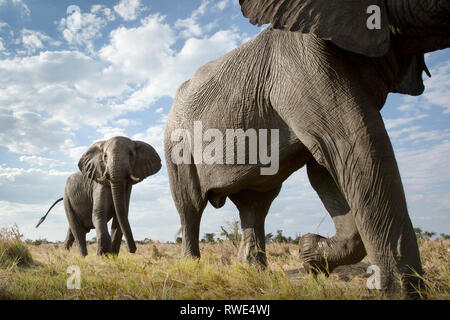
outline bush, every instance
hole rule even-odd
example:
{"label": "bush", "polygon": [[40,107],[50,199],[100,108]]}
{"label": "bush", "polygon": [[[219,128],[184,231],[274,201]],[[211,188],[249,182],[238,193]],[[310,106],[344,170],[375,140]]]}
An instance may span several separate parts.
{"label": "bush", "polygon": [[240,220],[236,220],[231,222],[226,222],[226,227],[222,226],[221,227],[222,232],[219,234],[227,240],[231,241],[234,246],[238,248],[241,237],[240,226]]}
{"label": "bush", "polygon": [[29,266],[33,263],[33,260],[31,254],[26,245],[22,240],[22,234],[20,234],[17,224],[12,227],[10,228],[4,228],[0,229],[0,267],[4,268],[8,268],[16,266],[24,267]]}

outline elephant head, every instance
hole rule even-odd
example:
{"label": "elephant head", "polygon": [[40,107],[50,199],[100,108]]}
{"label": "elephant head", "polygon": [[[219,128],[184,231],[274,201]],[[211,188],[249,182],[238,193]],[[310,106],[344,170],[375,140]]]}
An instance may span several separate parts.
{"label": "elephant head", "polygon": [[[422,71],[429,73],[424,62],[424,53],[446,48],[450,46],[450,0],[298,0],[239,0],[244,17],[249,18],[251,23],[260,26],[267,23],[271,23],[273,28],[305,33],[311,33],[324,40],[328,40],[337,46],[345,50],[370,57],[384,57],[394,48],[400,62],[401,75],[400,80],[392,92],[416,95],[423,93]],[[376,14],[379,22],[375,28],[369,28],[368,23],[371,13]]]}
{"label": "elephant head", "polygon": [[89,179],[94,180],[102,184],[110,184],[116,214],[120,227],[132,252],[130,245],[134,246],[131,230],[128,220],[128,208],[129,194],[132,185],[141,181],[147,177],[156,173],[161,169],[161,160],[154,148],[145,142],[131,140],[125,137],[115,137],[107,141],[99,141],[95,143],[84,153],[79,161],[78,166],[81,172]]}

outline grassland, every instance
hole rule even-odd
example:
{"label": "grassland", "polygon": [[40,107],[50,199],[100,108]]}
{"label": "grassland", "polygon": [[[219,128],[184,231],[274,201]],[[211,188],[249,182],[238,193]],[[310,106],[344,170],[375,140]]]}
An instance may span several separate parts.
{"label": "grassland", "polygon": [[[267,247],[269,266],[265,271],[248,265],[236,258],[237,248],[229,241],[211,244],[201,244],[202,260],[184,259],[180,257],[181,246],[177,244],[151,243],[138,246],[137,254],[129,254],[124,247],[119,256],[105,257],[96,256],[96,244],[89,245],[89,255],[83,259],[74,247],[70,252],[63,250],[61,244],[30,245],[13,238],[0,241],[0,299],[7,299],[384,299],[377,291],[367,289],[366,284],[367,278],[366,271],[369,264],[366,260],[356,265],[340,267],[327,278],[323,274],[316,277],[303,272],[302,264],[298,257],[297,246],[293,244],[270,243]],[[421,292],[427,299],[450,299],[449,249],[450,240],[419,240],[425,272],[426,287]],[[72,265],[79,266],[81,273],[81,289],[67,290],[67,268]]]}

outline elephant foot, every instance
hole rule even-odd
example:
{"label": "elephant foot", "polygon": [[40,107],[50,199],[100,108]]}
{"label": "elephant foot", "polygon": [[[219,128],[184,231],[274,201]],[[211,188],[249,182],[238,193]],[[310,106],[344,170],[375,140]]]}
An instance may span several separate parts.
{"label": "elephant foot", "polygon": [[108,238],[107,240],[101,241],[98,244],[97,254],[98,256],[111,254],[112,252],[112,248],[111,241],[108,241]]}
{"label": "elephant foot", "polygon": [[97,255],[100,256],[104,255],[108,255],[112,254],[112,251],[110,250],[98,249],[97,251]]}
{"label": "elephant foot", "polygon": [[137,248],[135,244],[134,243],[128,246],[128,248],[130,253],[135,253],[137,250]]}
{"label": "elephant foot", "polygon": [[198,248],[186,248],[186,247],[182,249],[182,254],[187,260],[188,258],[195,259],[200,259],[200,252]]}
{"label": "elephant foot", "polygon": [[71,244],[70,244],[66,242],[65,241],[63,246],[64,250],[70,251],[71,247]]}
{"label": "elephant foot", "polygon": [[312,272],[313,274],[324,273],[328,275],[332,272],[335,267],[333,264],[331,264],[327,257],[327,253],[330,248],[328,243],[328,239],[319,235],[313,234],[307,234],[300,238],[299,243],[299,257],[304,263],[305,270],[308,272]]}
{"label": "elephant foot", "polygon": [[253,265],[258,266],[263,268],[267,267],[267,259],[266,254],[263,250],[259,248],[254,244],[249,243],[241,242],[240,249],[239,247],[238,255],[241,259],[245,260],[251,265]]}

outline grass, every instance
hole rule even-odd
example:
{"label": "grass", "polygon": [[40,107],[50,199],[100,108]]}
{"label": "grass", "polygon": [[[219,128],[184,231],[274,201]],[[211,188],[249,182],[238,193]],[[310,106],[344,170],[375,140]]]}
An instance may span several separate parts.
{"label": "grass", "polygon": [[[89,255],[85,258],[80,257],[75,246],[70,252],[64,251],[61,244],[49,244],[34,246],[19,241],[21,249],[11,250],[24,263],[13,263],[10,256],[4,261],[10,261],[0,268],[0,299],[252,299],[384,299],[377,292],[366,289],[367,276],[365,272],[369,263],[365,260],[357,265],[340,267],[327,278],[323,274],[316,277],[303,272],[296,245],[272,243],[267,247],[269,266],[265,271],[248,265],[236,258],[237,250],[230,241],[212,244],[201,244],[202,260],[184,259],[180,256],[181,247],[177,244],[153,243],[138,246],[137,254],[128,254],[124,245],[119,256],[105,257],[96,256],[96,244],[89,245]],[[429,299],[450,299],[449,254],[450,240],[419,240],[425,274],[425,287],[421,293]],[[81,290],[67,290],[67,268],[72,265],[79,266],[81,273]],[[17,242],[12,247],[17,248]]]}
{"label": "grass", "polygon": [[23,267],[29,266],[33,264],[33,260],[30,252],[28,248],[21,240],[22,235],[20,233],[17,225],[10,228],[4,228],[0,230],[0,268],[4,268],[9,269],[16,267],[16,266]]}

